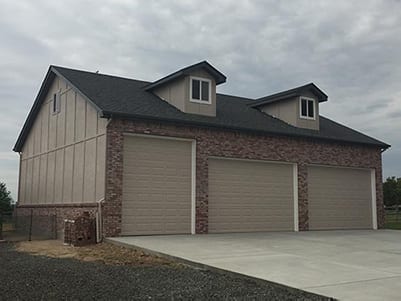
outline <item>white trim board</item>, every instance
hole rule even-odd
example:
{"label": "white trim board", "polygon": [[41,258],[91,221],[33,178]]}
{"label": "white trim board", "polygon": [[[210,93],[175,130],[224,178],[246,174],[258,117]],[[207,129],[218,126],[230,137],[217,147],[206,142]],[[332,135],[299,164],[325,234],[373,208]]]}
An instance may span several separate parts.
{"label": "white trim board", "polygon": [[376,230],[378,229],[377,220],[377,210],[376,191],[376,176],[375,169],[371,169],[371,180],[372,198],[372,203],[371,207],[372,217],[372,227],[375,231]]}
{"label": "white trim board", "polygon": [[298,187],[298,166],[295,162],[295,164],[293,164],[293,184],[294,204],[294,231],[297,232],[299,231],[299,206]]}

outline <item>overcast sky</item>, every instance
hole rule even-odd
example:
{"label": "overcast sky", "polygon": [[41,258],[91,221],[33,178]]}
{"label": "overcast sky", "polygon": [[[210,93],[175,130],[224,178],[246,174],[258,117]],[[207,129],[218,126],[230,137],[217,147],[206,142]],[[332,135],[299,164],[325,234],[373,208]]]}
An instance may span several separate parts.
{"label": "overcast sky", "polygon": [[18,155],[11,151],[49,65],[53,64],[152,81],[182,67],[206,59],[227,76],[227,83],[218,87],[218,92],[250,97],[259,97],[314,81],[329,97],[329,101],[321,105],[321,114],[391,144],[392,148],[383,154],[384,176],[401,175],[401,1],[383,1],[226,1],[108,1],[107,5],[98,1],[32,1],[0,0],[0,181],[5,181],[15,197],[17,189],[18,167]]}

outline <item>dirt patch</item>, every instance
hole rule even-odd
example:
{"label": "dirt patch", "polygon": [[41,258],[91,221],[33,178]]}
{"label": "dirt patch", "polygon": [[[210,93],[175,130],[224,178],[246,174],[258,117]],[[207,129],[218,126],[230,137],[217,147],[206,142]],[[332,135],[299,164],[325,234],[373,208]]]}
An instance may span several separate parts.
{"label": "dirt patch", "polygon": [[95,261],[110,265],[146,265],[150,266],[159,265],[178,265],[175,263],[163,258],[147,254],[142,251],[106,243],[102,243],[94,245],[82,247],[76,247],[63,245],[62,241],[56,240],[48,240],[44,241],[19,242],[15,244],[15,249],[20,252],[25,252],[34,255],[39,255],[58,258],[72,258],[83,261]]}

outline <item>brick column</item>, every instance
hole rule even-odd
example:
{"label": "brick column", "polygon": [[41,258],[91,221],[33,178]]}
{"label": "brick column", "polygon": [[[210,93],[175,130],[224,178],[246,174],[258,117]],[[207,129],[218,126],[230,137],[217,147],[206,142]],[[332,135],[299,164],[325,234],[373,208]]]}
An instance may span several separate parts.
{"label": "brick column", "polygon": [[309,230],[309,226],[308,205],[308,197],[307,166],[306,164],[300,163],[302,164],[298,164],[298,198],[299,226],[299,230],[301,231],[305,231]]}

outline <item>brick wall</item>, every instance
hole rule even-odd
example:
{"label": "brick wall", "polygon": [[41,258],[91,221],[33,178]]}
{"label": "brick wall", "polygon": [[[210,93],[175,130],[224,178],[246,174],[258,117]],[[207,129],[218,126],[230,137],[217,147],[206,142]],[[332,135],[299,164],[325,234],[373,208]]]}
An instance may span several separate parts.
{"label": "brick wall", "polygon": [[120,234],[121,228],[123,153],[123,133],[135,133],[196,139],[196,233],[208,233],[208,157],[213,156],[263,160],[281,161],[298,163],[299,230],[308,230],[308,217],[307,164],[318,164],[353,167],[374,168],[376,172],[378,228],[383,228],[384,218],[382,187],[381,150],[376,147],[370,147],[354,144],[327,142],[301,138],[272,136],[211,128],[204,128],[146,121],[138,121],[115,119],[110,122],[107,131],[106,186],[106,194],[104,206],[104,223],[106,236],[115,236]]}

